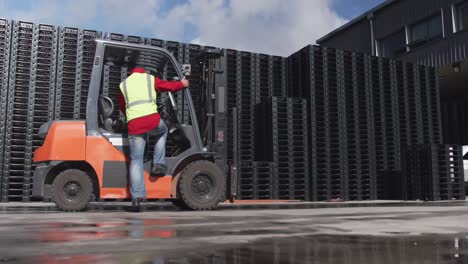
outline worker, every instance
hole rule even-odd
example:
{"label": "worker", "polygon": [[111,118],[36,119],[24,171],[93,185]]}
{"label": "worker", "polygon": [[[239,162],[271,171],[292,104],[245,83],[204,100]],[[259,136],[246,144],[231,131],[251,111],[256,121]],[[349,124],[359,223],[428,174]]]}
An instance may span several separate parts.
{"label": "worker", "polygon": [[122,113],[126,116],[130,153],[130,192],[132,196],[132,211],[140,211],[140,203],[142,198],[146,197],[146,192],[143,163],[146,140],[148,134],[157,136],[158,138],[154,148],[151,172],[151,175],[163,175],[166,173],[165,156],[165,148],[168,129],[166,124],[160,117],[157,107],[156,100],[156,92],[175,92],[189,86],[189,81],[184,79],[180,81],[164,81],[146,72],[144,66],[136,66],[131,72],[130,76],[125,79],[120,85],[119,105]]}

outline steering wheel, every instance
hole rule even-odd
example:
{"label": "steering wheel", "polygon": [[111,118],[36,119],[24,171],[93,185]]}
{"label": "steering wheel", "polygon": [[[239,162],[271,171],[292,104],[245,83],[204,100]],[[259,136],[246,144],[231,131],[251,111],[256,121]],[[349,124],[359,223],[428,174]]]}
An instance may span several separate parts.
{"label": "steering wheel", "polygon": [[110,118],[114,110],[114,104],[112,100],[108,96],[103,96],[102,94],[99,98],[99,111],[102,123],[105,119]]}
{"label": "steering wheel", "polygon": [[168,127],[169,131],[169,133],[171,133],[176,130],[180,127],[180,123],[178,119],[176,110],[173,107],[169,95],[164,101],[159,104],[158,105],[158,111]]}
{"label": "steering wheel", "polygon": [[101,124],[103,125],[104,129],[110,132],[119,133],[125,130],[125,123],[121,120],[113,120],[111,117],[114,111],[114,105],[113,100],[106,96],[100,96],[99,101],[99,111]]}

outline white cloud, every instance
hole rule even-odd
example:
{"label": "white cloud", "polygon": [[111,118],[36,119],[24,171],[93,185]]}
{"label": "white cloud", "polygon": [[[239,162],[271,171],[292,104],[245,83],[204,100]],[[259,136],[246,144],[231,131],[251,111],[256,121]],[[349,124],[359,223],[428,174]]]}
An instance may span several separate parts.
{"label": "white cloud", "polygon": [[183,11],[178,10],[180,15],[179,20],[195,25],[199,32],[199,36],[192,41],[198,43],[250,51],[287,56],[308,44],[315,43],[315,40],[346,22],[330,9],[330,0],[292,0],[288,1],[280,0],[230,0],[226,6],[222,0],[191,0],[188,5],[183,6]]}
{"label": "white cloud", "polygon": [[168,10],[162,6],[172,5],[171,0],[137,0],[133,1],[123,0],[33,0],[29,10],[8,9],[16,0],[0,0],[0,6],[4,12],[3,17],[26,20],[37,22],[80,27],[109,31],[119,33],[151,36],[171,40],[183,41],[188,39],[184,35],[189,27],[196,31],[189,35],[196,36],[188,41],[201,44],[271,54],[287,56],[308,44],[315,43],[315,40],[346,22],[330,9],[330,0],[190,0],[184,3],[180,3]]}

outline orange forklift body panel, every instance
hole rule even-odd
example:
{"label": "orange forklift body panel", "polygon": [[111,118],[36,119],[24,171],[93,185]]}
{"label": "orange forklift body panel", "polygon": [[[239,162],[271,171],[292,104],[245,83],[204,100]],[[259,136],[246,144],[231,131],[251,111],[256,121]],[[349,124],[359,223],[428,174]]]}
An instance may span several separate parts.
{"label": "orange forklift body panel", "polygon": [[[69,122],[61,122],[53,123],[49,129],[48,134],[42,146],[35,151],[34,156],[34,162],[61,161],[84,161],[91,165],[95,172],[99,183],[100,195],[100,199],[120,199],[131,198],[129,187],[123,188],[103,188],[103,181],[104,161],[118,161],[129,162],[125,155],[117,149],[104,137],[86,136],[86,132],[85,121],[71,121]],[[147,193],[147,198],[154,199],[162,199],[176,197],[171,195],[172,185],[172,176],[156,177],[152,177],[145,171],[144,176]]]}
{"label": "orange forklift body panel", "polygon": [[[122,161],[129,162],[125,155],[117,149],[104,137],[96,137],[88,136],[86,140],[86,144],[93,147],[86,148],[86,160],[95,170],[99,182],[100,190],[100,198],[105,199],[118,199],[131,198],[128,186],[125,188],[103,188],[102,182],[103,184],[104,161]],[[166,198],[171,198],[171,176],[157,177],[151,177],[145,170],[144,174],[145,184],[147,192],[147,198],[153,199],[157,198],[161,199]],[[127,179],[129,179],[129,175],[127,175]]]}
{"label": "orange forklift body panel", "polygon": [[42,146],[35,151],[34,156],[34,161],[35,163],[39,162],[61,160],[59,161],[81,161],[85,160],[86,138],[85,121],[71,121],[69,122],[61,122],[53,123],[49,129],[48,134]]}

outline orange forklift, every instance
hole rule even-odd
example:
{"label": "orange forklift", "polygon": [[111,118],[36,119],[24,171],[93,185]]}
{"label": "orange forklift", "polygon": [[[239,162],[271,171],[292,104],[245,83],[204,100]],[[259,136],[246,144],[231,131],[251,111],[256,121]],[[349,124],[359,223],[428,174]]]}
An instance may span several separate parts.
{"label": "orange forklift", "polygon": [[[114,106],[117,102],[109,97],[117,92],[119,87],[105,87],[105,67],[128,67],[135,63],[142,65],[153,74],[159,75],[164,72],[162,78],[179,80],[188,75],[186,71],[189,65],[180,66],[169,51],[163,48],[105,40],[96,40],[96,50],[87,100],[86,120],[56,120],[42,125],[38,134],[44,139],[43,145],[34,152],[34,162],[36,166],[33,176],[33,196],[53,201],[59,209],[66,211],[79,211],[85,209],[91,201],[110,199],[130,199],[128,172],[129,164],[128,138],[123,117]],[[163,103],[158,103],[158,109],[169,128],[168,141],[172,140],[174,150],[171,155],[166,157],[167,167],[167,176],[150,177],[151,159],[147,158],[144,162],[147,199],[158,199],[169,200],[178,207],[189,210],[207,210],[214,209],[222,201],[235,198],[235,192],[227,191],[227,169],[225,159],[216,146],[224,145],[223,131],[214,129],[212,120],[208,122],[202,138],[196,113],[189,88],[174,94],[168,93]],[[220,57],[220,52],[216,50],[206,51],[208,58]],[[209,120],[213,115],[214,109],[209,109],[204,111]],[[235,186],[229,180],[230,190],[235,190]],[[220,96],[224,96],[224,92],[219,92]]]}

